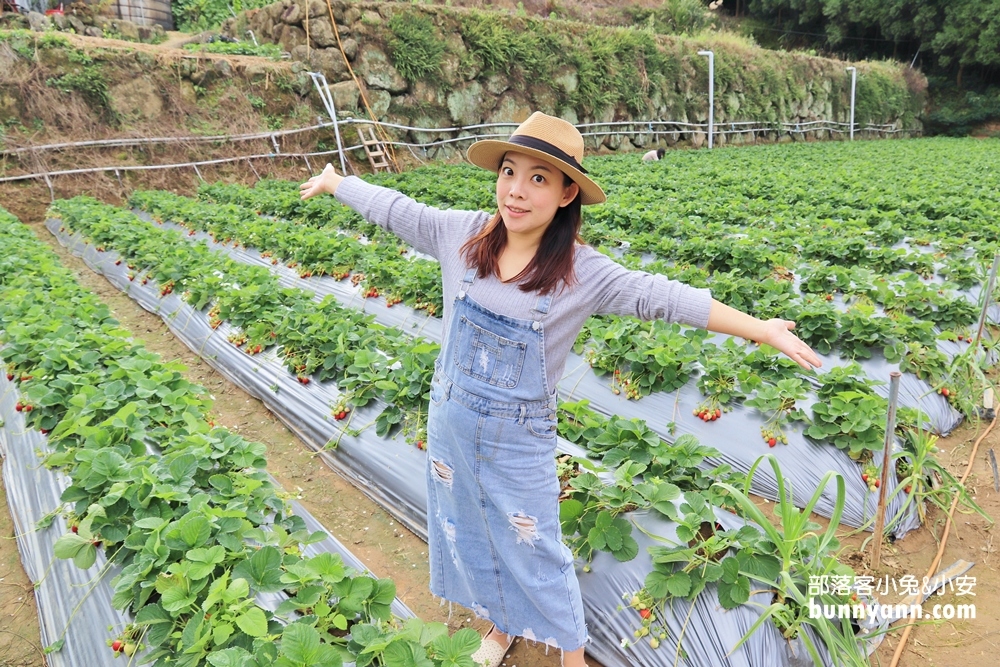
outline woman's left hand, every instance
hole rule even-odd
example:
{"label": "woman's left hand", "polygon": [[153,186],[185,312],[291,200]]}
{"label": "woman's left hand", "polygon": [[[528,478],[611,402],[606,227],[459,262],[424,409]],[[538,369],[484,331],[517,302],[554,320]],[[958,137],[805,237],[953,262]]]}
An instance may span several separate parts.
{"label": "woman's left hand", "polygon": [[795,322],[774,318],[764,322],[764,333],[759,342],[768,344],[784,354],[804,368],[811,371],[813,367],[820,368],[822,362],[810,346],[797,337],[792,331],[795,326]]}

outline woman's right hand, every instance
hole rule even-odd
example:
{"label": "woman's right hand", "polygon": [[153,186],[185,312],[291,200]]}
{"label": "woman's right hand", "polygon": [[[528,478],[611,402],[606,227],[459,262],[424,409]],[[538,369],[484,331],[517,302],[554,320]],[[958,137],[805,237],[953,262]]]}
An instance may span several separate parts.
{"label": "woman's right hand", "polygon": [[300,199],[305,200],[324,192],[333,195],[334,195],[340,183],[344,178],[344,176],[337,174],[332,165],[327,163],[322,173],[309,179],[308,181],[300,185]]}

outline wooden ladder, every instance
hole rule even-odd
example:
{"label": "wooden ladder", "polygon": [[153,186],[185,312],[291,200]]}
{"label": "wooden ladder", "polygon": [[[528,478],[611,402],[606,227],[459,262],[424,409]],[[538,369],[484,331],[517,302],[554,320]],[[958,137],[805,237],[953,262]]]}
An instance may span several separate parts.
{"label": "wooden ladder", "polygon": [[392,173],[392,168],[388,161],[385,146],[380,140],[375,137],[374,127],[368,127],[368,137],[365,132],[365,128],[359,128],[358,133],[373,171],[378,172],[381,168]]}

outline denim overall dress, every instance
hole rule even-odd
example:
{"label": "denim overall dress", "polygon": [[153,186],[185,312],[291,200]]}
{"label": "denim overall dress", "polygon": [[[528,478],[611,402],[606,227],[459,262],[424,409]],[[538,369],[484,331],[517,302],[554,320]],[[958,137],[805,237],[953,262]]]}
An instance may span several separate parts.
{"label": "denim overall dress", "polygon": [[531,321],[497,315],[473,301],[466,293],[476,278],[476,269],[468,270],[454,303],[449,331],[437,361],[430,394],[427,468],[429,553],[432,594],[463,605],[496,624],[499,630],[569,651],[582,647],[587,639],[581,596],[570,550],[562,543],[558,507],[559,486],[555,465],[556,431],[556,397],[548,388],[544,352],[544,319],[552,300],[551,294],[538,297]]}

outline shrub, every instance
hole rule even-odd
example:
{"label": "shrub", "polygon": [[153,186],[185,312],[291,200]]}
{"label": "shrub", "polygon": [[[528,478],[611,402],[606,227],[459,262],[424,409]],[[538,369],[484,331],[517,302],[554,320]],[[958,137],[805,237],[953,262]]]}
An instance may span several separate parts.
{"label": "shrub", "polygon": [[414,12],[395,12],[387,24],[392,35],[388,40],[388,50],[394,66],[407,81],[413,82],[419,79],[440,73],[445,46],[442,40],[438,38],[431,20],[425,15]]}

